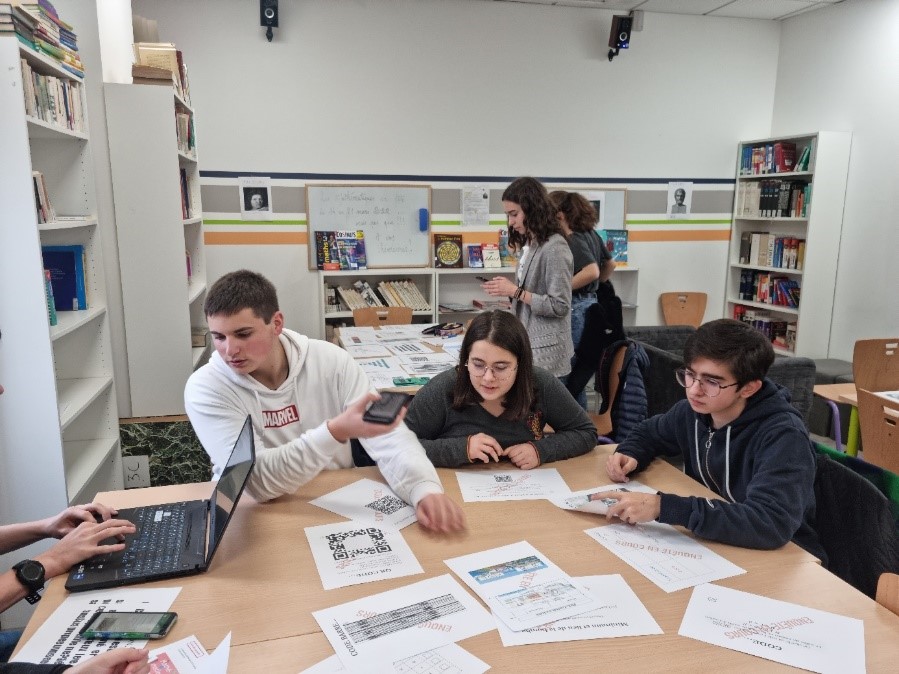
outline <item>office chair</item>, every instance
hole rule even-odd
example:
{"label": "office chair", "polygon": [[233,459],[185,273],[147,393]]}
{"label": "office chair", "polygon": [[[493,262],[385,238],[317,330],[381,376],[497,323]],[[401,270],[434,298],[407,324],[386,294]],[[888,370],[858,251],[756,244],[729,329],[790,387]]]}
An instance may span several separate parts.
{"label": "office chair", "polygon": [[660,294],[660,302],[665,325],[690,325],[698,328],[702,323],[707,301],[707,294],[700,292],[669,292]]}

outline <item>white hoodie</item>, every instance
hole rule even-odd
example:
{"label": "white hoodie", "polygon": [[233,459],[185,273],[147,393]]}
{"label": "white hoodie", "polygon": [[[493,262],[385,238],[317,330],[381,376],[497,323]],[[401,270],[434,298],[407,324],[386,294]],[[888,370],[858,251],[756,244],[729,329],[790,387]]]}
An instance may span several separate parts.
{"label": "white hoodie", "polygon": [[[279,337],[289,364],[288,376],[277,390],[271,390],[250,376],[234,372],[215,351],[208,363],[190,376],[185,389],[185,407],[195,432],[213,462],[213,479],[218,479],[247,415],[251,416],[255,435],[257,462],[246,489],[259,502],[294,492],[324,469],[350,468],[354,466],[350,444],[335,441],[325,423],[372,389],[365,373],[346,351],[335,345],[285,329]],[[426,495],[444,491],[435,470],[417,438],[403,423],[382,436],[360,440],[390,486],[400,498],[414,506]]]}

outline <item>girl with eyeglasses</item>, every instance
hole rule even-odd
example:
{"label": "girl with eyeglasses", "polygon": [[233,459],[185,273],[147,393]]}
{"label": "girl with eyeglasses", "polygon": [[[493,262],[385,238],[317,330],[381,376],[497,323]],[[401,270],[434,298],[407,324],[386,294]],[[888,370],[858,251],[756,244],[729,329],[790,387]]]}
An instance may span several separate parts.
{"label": "girl with eyeglasses", "polygon": [[[431,379],[414,397],[405,418],[406,424],[418,437],[435,467],[455,467],[477,462],[497,462],[504,458],[520,469],[532,469],[544,463],[580,455],[589,451],[596,445],[596,430],[588,416],[553,374],[534,365],[529,337],[521,322],[512,314],[501,311],[480,313],[470,324],[463,340],[459,364]],[[554,432],[543,432],[547,423]]]}

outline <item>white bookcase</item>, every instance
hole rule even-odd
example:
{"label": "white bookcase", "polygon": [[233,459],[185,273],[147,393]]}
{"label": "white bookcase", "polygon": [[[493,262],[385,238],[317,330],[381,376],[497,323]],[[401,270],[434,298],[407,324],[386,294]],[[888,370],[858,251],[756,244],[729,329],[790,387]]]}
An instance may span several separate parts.
{"label": "white bookcase", "polygon": [[[819,132],[800,135],[745,141],[739,144],[735,196],[735,205],[729,250],[725,310],[725,316],[734,317],[736,307],[743,306],[747,311],[768,313],[770,320],[796,324],[794,349],[774,346],[778,354],[823,358],[828,356],[837,264],[839,254],[851,140],[849,132]],[[742,234],[755,232],[805,240],[804,260],[801,270],[759,264],[759,259],[741,262],[740,253]],[[801,217],[767,216],[758,213],[758,198],[746,191],[771,180],[805,183],[810,186],[810,196]],[[805,148],[809,148],[808,170],[779,173],[759,173],[741,174],[741,159],[744,148],[771,145],[778,142],[795,143],[797,161]],[[785,278],[798,284],[801,289],[798,307],[781,306],[740,298],[741,275],[745,271]]]}
{"label": "white bookcase", "polygon": [[[121,84],[105,84],[105,94],[110,158],[120,261],[131,409],[125,412],[126,416],[139,417],[184,414],[183,388],[190,374],[208,358],[208,347],[191,347],[191,326],[205,326],[202,306],[207,291],[197,155],[179,151],[175,123],[176,111],[194,115],[190,107],[175,94],[172,86]],[[186,171],[191,211],[183,217],[179,168]],[[188,276],[188,252],[191,272]]]}
{"label": "white bookcase", "polygon": [[[411,268],[377,269],[354,271],[319,271],[321,294],[321,322],[327,330],[327,326],[350,325],[352,320],[352,311],[327,312],[326,285],[350,287],[355,280],[364,279],[375,289],[379,281],[389,279],[411,279],[432,307],[429,311],[414,311],[412,321],[433,322],[466,321],[481,311],[472,305],[472,299],[497,300],[481,290],[479,276],[490,278],[497,275],[505,276],[514,282],[516,269],[507,267],[497,269],[465,268]],[[637,301],[637,267],[621,267],[613,273],[612,280],[618,295],[622,299],[625,325],[633,325]],[[471,309],[455,311],[440,309],[441,302],[456,305],[467,305]]]}
{"label": "white bookcase", "polygon": [[[123,483],[107,302],[89,133],[61,128],[26,115],[21,61],[24,57],[36,72],[80,83],[52,60],[23,47],[14,36],[1,36],[0,45],[0,129],[0,200],[4,211],[0,227],[0,287],[4,288],[0,311],[0,383],[7,389],[0,402],[0,508],[3,523],[34,519],[58,512],[69,504],[91,500],[96,492],[123,488]],[[85,250],[85,279],[88,309],[58,313],[58,325],[50,326],[45,296],[41,245],[82,244]],[[62,219],[38,225],[31,170],[43,172],[51,202]]]}

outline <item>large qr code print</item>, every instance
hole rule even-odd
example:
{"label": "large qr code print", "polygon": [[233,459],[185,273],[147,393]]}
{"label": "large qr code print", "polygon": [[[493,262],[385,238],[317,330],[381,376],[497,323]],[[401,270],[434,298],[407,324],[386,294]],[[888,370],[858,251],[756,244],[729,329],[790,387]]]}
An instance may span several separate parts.
{"label": "large qr code print", "polygon": [[329,548],[335,561],[349,560],[360,556],[375,555],[392,551],[390,545],[386,543],[383,532],[377,528],[372,527],[327,535]]}
{"label": "large qr code print", "polygon": [[399,511],[407,505],[405,502],[393,495],[386,495],[366,505],[365,507],[385,515],[390,515]]}
{"label": "large qr code print", "polygon": [[497,474],[499,475],[494,475],[495,483],[510,483],[514,480],[511,475]]}

